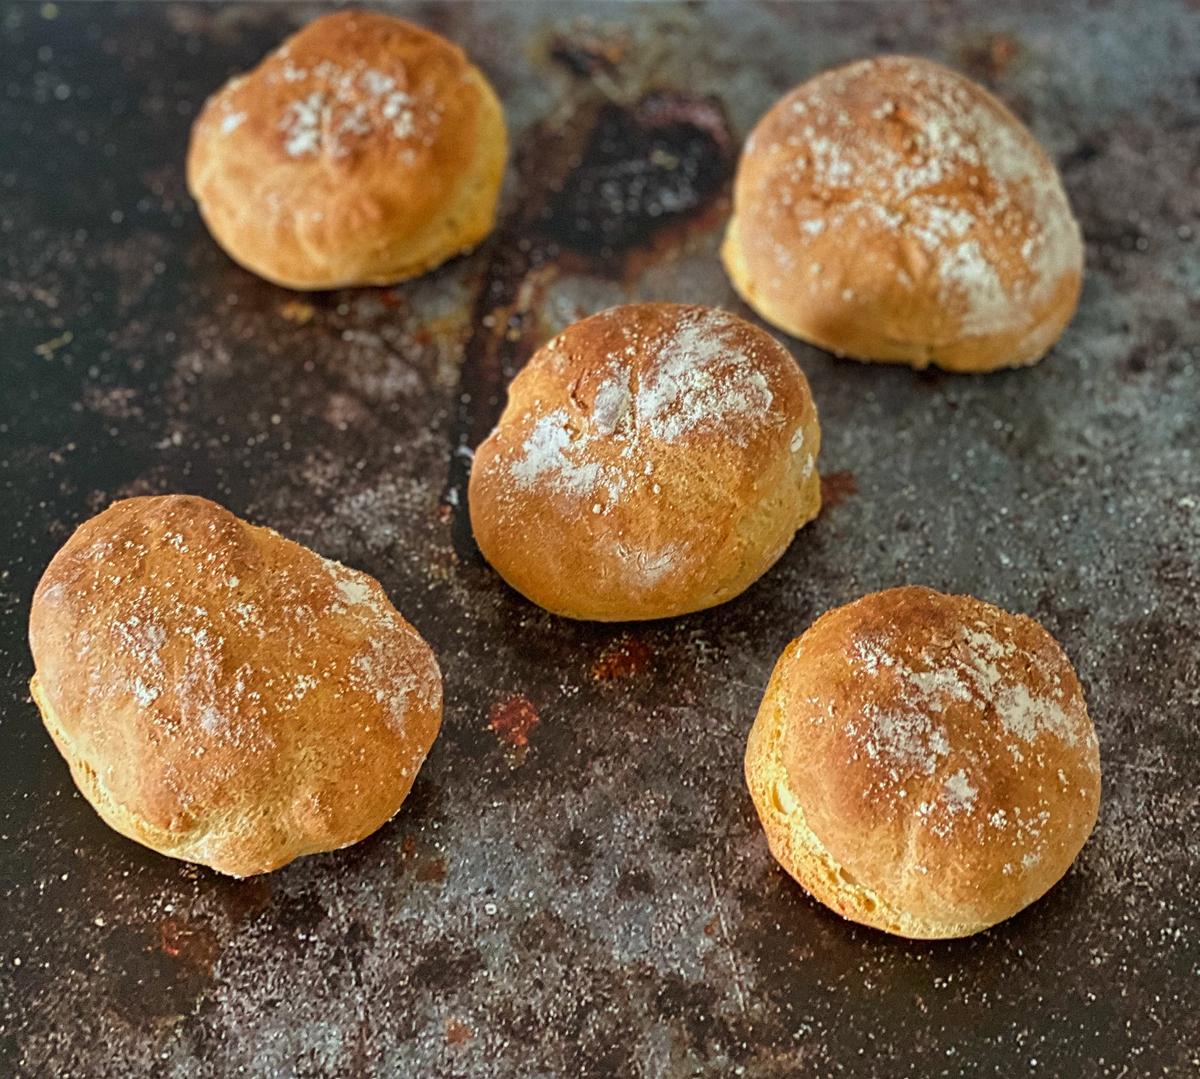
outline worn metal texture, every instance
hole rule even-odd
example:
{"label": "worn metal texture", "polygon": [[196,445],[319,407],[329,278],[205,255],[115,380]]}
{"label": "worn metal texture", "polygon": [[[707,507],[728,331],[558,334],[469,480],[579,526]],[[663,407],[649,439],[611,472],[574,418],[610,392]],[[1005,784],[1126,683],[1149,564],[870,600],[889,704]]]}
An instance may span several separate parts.
{"label": "worn metal texture", "polygon": [[[499,229],[477,252],[403,287],[296,296],[239,271],[209,239],[184,189],[188,126],[206,96],[317,11],[305,5],[24,5],[0,9],[0,1073],[24,1075],[1184,1075],[1200,1067],[1196,760],[1200,757],[1200,9],[1186,0],[981,4],[947,2],[675,5],[405,4],[396,9],[459,40],[492,76],[508,110],[516,148]],[[655,297],[723,305],[745,314],[715,259],[739,140],[779,93],[825,66],[881,50],[929,54],[982,79],[1022,116],[1058,160],[1088,241],[1086,285],[1078,317],[1041,366],[987,377],[956,377],[846,363],[790,340],[822,411],[827,505],[772,572],[732,604],[690,618],[638,626],[581,625],[550,617],[507,590],[474,551],[462,512],[465,455],[493,423],[506,381],[538,343],[575,318],[618,301]],[[445,728],[399,817],[363,844],[242,883],[157,856],[107,830],[75,790],[27,695],[26,609],[40,571],[74,526],[119,495],[180,490],[201,493],[376,577],[439,653],[446,684]],[[903,581],[968,592],[1041,619],[1078,665],[1101,739],[1105,786],[1099,827],[1071,872],[1047,897],[1008,923],[964,942],[910,943],[848,924],[812,902],[771,860],[740,775],[744,740],[776,654],[824,608]]]}

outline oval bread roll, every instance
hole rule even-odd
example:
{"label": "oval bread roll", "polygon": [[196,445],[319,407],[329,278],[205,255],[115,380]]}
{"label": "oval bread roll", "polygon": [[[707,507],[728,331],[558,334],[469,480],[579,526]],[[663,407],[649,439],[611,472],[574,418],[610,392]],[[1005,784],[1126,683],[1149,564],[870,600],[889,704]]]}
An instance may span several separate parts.
{"label": "oval bread roll", "polygon": [[34,699],[81,792],[111,827],[154,850],[241,877],[272,870],[299,856],[349,845],[372,833],[399,809],[441,725],[442,695],[439,668],[429,647],[393,607],[377,582],[263,528],[253,527],[206,499],[176,495],[121,500],[80,527],[52,560],[35,593],[30,619]]}

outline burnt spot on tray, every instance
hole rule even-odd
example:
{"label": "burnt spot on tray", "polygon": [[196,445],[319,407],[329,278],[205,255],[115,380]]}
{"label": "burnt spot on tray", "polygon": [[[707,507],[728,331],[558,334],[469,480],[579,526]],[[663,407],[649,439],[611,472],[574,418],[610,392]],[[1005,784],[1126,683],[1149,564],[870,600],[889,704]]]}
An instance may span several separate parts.
{"label": "burnt spot on tray", "polygon": [[622,872],[617,880],[615,891],[617,897],[623,900],[631,900],[655,895],[655,879],[646,869],[639,867],[634,867]]}
{"label": "burnt spot on tray", "polygon": [[160,924],[160,947],[163,953],[172,958],[178,958],[207,971],[211,969],[219,951],[217,940],[211,931],[205,925],[169,917]]}
{"label": "burnt spot on tray", "polygon": [[697,212],[721,190],[730,172],[732,140],[721,107],[715,100],[664,91],[649,93],[629,108],[609,102],[601,106],[581,160],[543,210],[537,225],[542,232],[572,251],[603,260],[650,241],[654,233],[678,218]]}
{"label": "burnt spot on tray", "polygon": [[1019,42],[1007,33],[996,32],[968,44],[961,50],[962,66],[973,77],[986,81],[993,81],[1005,75],[1022,52]]}
{"label": "burnt spot on tray", "polygon": [[416,881],[423,883],[443,883],[448,876],[449,864],[446,858],[418,840],[414,834],[405,834],[400,843],[399,872],[405,874],[411,871]]}
{"label": "burnt spot on tray", "polygon": [[419,864],[415,875],[418,881],[430,883],[440,883],[446,880],[448,873],[448,864],[446,859],[442,857],[433,857]]}
{"label": "burnt spot on tray", "polygon": [[832,509],[858,493],[858,486],[853,472],[846,470],[841,470],[821,475],[821,483],[822,509]]}
{"label": "burnt spot on tray", "polygon": [[584,830],[577,826],[571,826],[555,843],[557,850],[556,864],[562,870],[564,879],[580,875],[589,871],[597,855],[594,841]]}
{"label": "burnt spot on tray", "polygon": [[206,931],[185,929],[180,922],[148,927],[149,933],[126,926],[113,927],[104,946],[106,976],[114,1009],[128,1022],[156,1024],[189,1014],[208,984],[216,951],[215,941]]}
{"label": "burnt spot on tray", "polygon": [[548,52],[549,58],[571,74],[582,79],[590,79],[614,73],[626,55],[629,43],[627,35],[606,36],[582,27],[570,34],[558,33],[549,41]]}
{"label": "burnt spot on tray", "polygon": [[479,949],[471,945],[459,947],[447,940],[438,943],[435,948],[412,967],[410,980],[414,986],[436,992],[448,993],[458,991],[487,966]]}
{"label": "burnt spot on tray", "polygon": [[272,887],[268,876],[261,875],[242,880],[233,878],[215,877],[212,887],[214,893],[219,900],[224,913],[234,925],[253,920],[270,906],[273,896]]}

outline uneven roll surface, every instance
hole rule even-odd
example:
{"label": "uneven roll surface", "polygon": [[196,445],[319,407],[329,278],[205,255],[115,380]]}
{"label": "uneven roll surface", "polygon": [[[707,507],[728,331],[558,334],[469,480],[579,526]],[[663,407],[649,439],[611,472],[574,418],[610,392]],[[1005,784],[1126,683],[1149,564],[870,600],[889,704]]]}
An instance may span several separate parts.
{"label": "uneven roll surface", "polygon": [[722,311],[674,304],[639,304],[617,307],[576,323],[541,348],[512,382],[507,405],[493,434],[477,449],[468,490],[472,525],[482,552],[508,583],[540,606],[569,617],[600,620],[652,619],[690,612],[724,602],[744,590],[779,558],[797,530],[820,511],[820,488],[815,464],[821,434],[806,380],[787,350],[760,329]]}
{"label": "uneven roll surface", "polygon": [[214,238],[240,265],[274,282],[300,290],[391,283],[422,273],[477,244],[492,228],[508,150],[502,107],[488,81],[459,48],[441,36],[401,20],[374,12],[344,11],[318,18],[294,35],[250,72],[231,80],[207,101],[193,128],[187,163],[188,185]]}
{"label": "uneven roll surface", "polygon": [[1083,250],[1080,235],[1055,167],[1022,123],[982,86],[925,59],[893,56],[858,62],[819,75],[788,93],[765,114],[747,141],[735,181],[734,209],[721,256],[741,297],[771,324],[842,356],[967,372],[1034,363],[1055,343],[1075,311],[1081,289]]}
{"label": "uneven roll surface", "polygon": [[377,582],[262,528],[251,526],[205,498],[174,495],[121,500],[81,526],[52,560],[36,590],[30,617],[30,643],[36,667],[31,689],[48,729],[85,797],[113,829],[159,852],[241,877],[269,871],[301,855],[346,846],[375,831],[399,809],[441,725],[442,695],[439,668],[428,646],[393,607]]}
{"label": "uneven roll surface", "polygon": [[1067,870],[1095,826],[1100,794],[1099,747],[1076,674],[1054,639],[1036,622],[966,596],[949,596],[925,588],[907,587],[876,593],[825,614],[783,652],[774,670],[748,741],[745,775],[774,857],[813,896],[846,918],[915,939],[968,936],[1009,917],[1043,895]]}

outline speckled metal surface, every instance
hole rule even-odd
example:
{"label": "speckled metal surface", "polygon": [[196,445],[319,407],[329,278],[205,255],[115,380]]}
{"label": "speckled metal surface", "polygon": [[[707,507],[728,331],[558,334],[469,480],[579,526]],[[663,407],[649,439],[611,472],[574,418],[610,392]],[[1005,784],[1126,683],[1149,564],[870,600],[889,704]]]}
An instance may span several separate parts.
{"label": "speckled metal surface", "polygon": [[[497,82],[519,147],[498,233],[476,253],[406,287],[296,297],[242,273],[210,242],[183,188],[188,125],[205,96],[314,12],[303,5],[118,7],[35,4],[0,9],[0,820],[0,1073],[27,1075],[1130,1075],[1195,1074],[1200,1053],[1196,761],[1200,753],[1200,9],[1186,1],[946,3],[633,6],[423,3],[399,9],[463,42]],[[716,260],[733,153],[749,126],[780,92],[824,66],[885,49],[925,53],[967,70],[1012,105],[1058,158],[1088,241],[1088,276],[1080,312],[1052,356],[1032,370],[970,379],[852,365],[789,341],[814,386],[824,428],[828,507],[766,578],[729,606],[675,622],[629,627],[568,624],[522,603],[477,558],[461,516],[462,454],[491,425],[507,378],[538,342],[577,316],[627,298],[689,299],[741,309]],[[76,793],[27,696],[26,610],[39,571],[78,522],[121,494],[196,491],[376,576],[440,654],[448,692],[444,731],[399,817],[364,844],[242,883],[156,856],[109,832]],[[823,608],[901,581],[969,592],[1042,619],[1078,664],[1101,738],[1106,784],[1099,828],[1066,880],[1019,918],[966,942],[911,944],[847,924],[811,902],[771,861],[740,776],[744,739],[776,653]],[[628,209],[618,222],[597,209],[614,189]]]}

